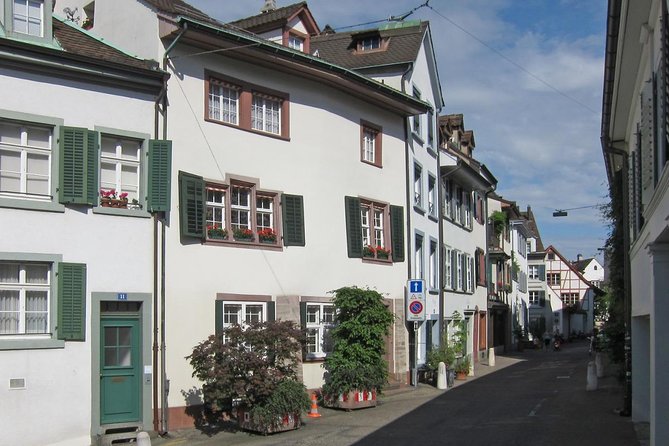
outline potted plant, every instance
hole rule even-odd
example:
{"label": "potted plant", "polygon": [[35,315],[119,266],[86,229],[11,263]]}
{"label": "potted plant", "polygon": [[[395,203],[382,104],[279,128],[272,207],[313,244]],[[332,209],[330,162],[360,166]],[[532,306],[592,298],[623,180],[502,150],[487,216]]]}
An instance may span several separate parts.
{"label": "potted plant", "polygon": [[86,18],[83,22],[82,24],[82,28],[85,30],[90,30],[93,26],[93,21],[91,18]]}
{"label": "potted plant", "polygon": [[383,358],[385,347],[384,337],[395,318],[383,301],[383,296],[375,290],[354,287],[344,287],[334,291],[335,327],[332,331],[333,350],[325,360],[326,380],[323,390],[325,403],[331,407],[353,409],[375,406],[377,394],[381,393],[383,387],[387,382],[387,365]]}
{"label": "potted plant", "polygon": [[253,323],[246,327],[232,325],[217,335],[213,335],[196,346],[187,358],[193,368],[193,375],[203,382],[202,391],[205,407],[219,418],[229,413],[236,417],[240,427],[265,434],[299,428],[301,424],[301,414],[309,409],[310,401],[305,387],[297,380],[297,370],[300,352],[304,341],[304,333],[291,321]]}
{"label": "potted plant", "polygon": [[504,229],[506,228],[507,222],[507,214],[501,211],[495,211],[491,213],[490,217],[493,227],[494,235],[498,236],[503,233]]}
{"label": "potted plant", "polygon": [[461,380],[466,380],[467,376],[470,371],[471,362],[469,356],[465,356],[456,362],[455,369],[456,379]]}
{"label": "potted plant", "polygon": [[102,207],[123,208],[127,208],[128,202],[128,194],[124,192],[119,194],[118,195],[116,189],[113,188],[108,190],[102,189],[99,191],[100,197],[100,203]]}
{"label": "potted plant", "polygon": [[272,244],[276,243],[277,237],[276,233],[274,232],[272,228],[266,228],[259,231],[258,232],[258,238],[260,242],[265,243],[272,243]]}
{"label": "potted plant", "polygon": [[254,232],[247,228],[234,228],[233,231],[233,236],[235,240],[242,241],[252,241],[254,237]]}
{"label": "potted plant", "polygon": [[[449,343],[447,337],[445,336],[440,346],[431,350],[430,351],[427,356],[426,367],[430,376],[429,383],[436,384],[435,374],[438,370],[439,364],[441,361],[445,364],[448,375],[455,372],[453,370],[455,365],[456,355],[456,347],[451,343]],[[453,378],[449,376],[447,381],[451,386]]]}

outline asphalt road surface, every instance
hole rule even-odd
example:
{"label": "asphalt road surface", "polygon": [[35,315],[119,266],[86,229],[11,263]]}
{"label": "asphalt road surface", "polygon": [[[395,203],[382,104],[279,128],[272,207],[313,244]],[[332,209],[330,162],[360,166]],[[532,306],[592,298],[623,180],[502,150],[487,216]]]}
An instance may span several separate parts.
{"label": "asphalt road surface", "polygon": [[586,391],[588,354],[586,342],[565,345],[561,351],[527,351],[518,356],[498,357],[496,366],[477,365],[477,377],[446,391],[438,390],[431,386],[421,385],[413,390],[383,397],[377,407],[348,412],[319,408],[322,418],[303,417],[304,425],[301,429],[265,437],[241,431],[228,432],[184,431],[169,439],[155,439],[154,444],[167,446],[184,445],[215,445],[368,446],[420,445],[497,446],[571,446],[635,446],[639,444],[630,418],[621,417],[614,411],[622,406],[622,390],[610,367],[595,391]]}

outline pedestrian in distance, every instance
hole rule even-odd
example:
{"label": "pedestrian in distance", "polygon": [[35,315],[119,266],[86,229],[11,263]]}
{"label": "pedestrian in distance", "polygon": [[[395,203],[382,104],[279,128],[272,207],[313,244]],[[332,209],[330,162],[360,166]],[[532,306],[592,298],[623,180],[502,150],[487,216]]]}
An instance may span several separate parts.
{"label": "pedestrian in distance", "polygon": [[544,350],[547,351],[549,350],[549,344],[550,346],[551,337],[550,335],[546,330],[543,335]]}

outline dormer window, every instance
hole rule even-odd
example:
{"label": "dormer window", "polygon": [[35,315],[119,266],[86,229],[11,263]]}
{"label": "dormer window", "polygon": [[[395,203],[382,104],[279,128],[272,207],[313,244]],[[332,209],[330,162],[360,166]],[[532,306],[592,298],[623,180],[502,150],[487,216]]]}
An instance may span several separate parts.
{"label": "dormer window", "polygon": [[372,36],[360,40],[359,45],[359,50],[366,51],[377,50],[381,48],[381,40],[380,36]]}
{"label": "dormer window", "polygon": [[44,19],[44,0],[13,0],[13,31],[19,33],[39,37],[43,37],[44,33],[44,29],[43,25]]}
{"label": "dormer window", "polygon": [[295,35],[289,35],[288,40],[288,47],[295,50],[304,52],[304,39],[299,37]]}

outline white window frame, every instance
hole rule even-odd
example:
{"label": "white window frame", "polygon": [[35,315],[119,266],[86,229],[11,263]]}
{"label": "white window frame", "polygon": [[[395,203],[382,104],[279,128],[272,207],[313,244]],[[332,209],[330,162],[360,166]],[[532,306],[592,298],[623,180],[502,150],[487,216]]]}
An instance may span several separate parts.
{"label": "white window frame", "polygon": [[[422,139],[422,115],[413,115],[413,122],[412,129],[413,133],[417,135],[418,137]],[[417,99],[417,100],[421,100],[422,93],[414,84],[413,89],[413,97]]]}
{"label": "white window frame", "polygon": [[[39,37],[44,37],[45,19],[45,0],[12,0],[12,28],[14,32],[30,36]],[[17,16],[19,15],[17,12],[17,4],[22,4],[26,9],[26,14],[24,19],[26,28],[25,30],[19,30],[17,26]],[[39,3],[39,17],[33,17],[30,13],[30,3]],[[30,26],[31,20],[33,24],[39,25],[39,34],[33,33],[30,32]]]}
{"label": "white window frame", "polygon": [[464,219],[464,225],[468,228],[472,228],[472,219],[471,204],[472,206],[471,192],[463,190],[462,197],[463,197]]}
{"label": "white window frame", "polygon": [[234,125],[239,125],[239,104],[240,88],[228,83],[220,81],[215,81],[211,79],[209,89],[209,105],[208,110],[209,114],[209,118]]}
{"label": "white window frame", "polygon": [[[18,282],[0,282],[0,291],[5,292],[18,292],[18,308],[11,311],[3,308],[1,299],[0,302],[0,314],[7,313],[18,313],[18,325],[15,332],[8,332],[2,333],[3,336],[8,335],[21,337],[31,335],[49,335],[51,332],[51,308],[52,304],[51,285],[52,271],[54,266],[52,263],[40,262],[2,261],[1,263],[5,265],[14,265],[18,268],[19,272]],[[34,332],[26,332],[26,322],[27,314],[31,312],[27,308],[28,292],[34,292],[45,293],[46,297],[46,310],[32,311],[32,312],[44,314],[46,325],[44,331]],[[46,267],[46,283],[29,283],[27,280],[27,268],[29,265]]]}
{"label": "white window frame", "polygon": [[415,162],[414,163],[414,206],[423,209],[423,186],[422,181],[423,177],[422,173],[423,171],[422,167],[419,163]]}
{"label": "white window frame", "polygon": [[539,280],[539,266],[537,265],[529,265],[528,268],[528,276],[530,280]]}
{"label": "white window frame", "polygon": [[424,238],[425,240],[424,234],[416,233],[414,239],[414,279],[424,279],[425,268],[424,267]]}
{"label": "white window frame", "polygon": [[436,191],[437,191],[437,184],[436,177],[428,173],[428,192],[427,196],[428,204],[428,213],[435,218],[438,214],[438,210],[437,203],[438,203]]}
{"label": "white window frame", "polygon": [[[306,302],[305,326],[307,333],[307,343],[306,347],[307,351],[306,355],[308,359],[325,358],[332,351],[326,351],[325,348],[327,346],[326,339],[330,330],[332,330],[335,326],[335,316],[334,305],[330,303]],[[316,336],[315,351],[311,352],[309,350],[310,345],[309,338],[309,331],[315,331]],[[309,310],[311,308],[318,307],[318,312],[319,320],[314,322],[309,320]],[[326,321],[324,317],[326,308],[331,309],[332,321]]]}
{"label": "white window frame", "polygon": [[455,192],[454,196],[455,202],[454,209],[455,207],[455,213],[453,218],[455,222],[462,225],[462,189],[458,186],[454,186]]}
{"label": "white window frame", "polygon": [[444,215],[449,218],[453,219],[451,202],[452,198],[452,182],[448,179],[443,181],[443,189],[444,195],[443,199],[444,203],[443,202],[444,208]]}
{"label": "white window frame", "polygon": [[[221,229],[226,229],[226,199],[227,189],[210,186],[206,186],[206,207],[207,209],[206,220],[207,227],[211,226]],[[217,200],[216,194],[219,194],[220,200]]]}
{"label": "white window frame", "polygon": [[376,139],[379,132],[371,127],[363,126],[363,152],[362,156],[363,160],[372,164],[376,164]]}
{"label": "white window frame", "polygon": [[439,271],[437,250],[438,245],[436,240],[430,238],[429,245],[429,290],[437,290],[439,286],[438,279],[438,271]]}
{"label": "white window frame", "polygon": [[380,36],[371,36],[361,39],[359,42],[359,49],[362,51],[368,51],[380,49],[382,45],[381,38]]}
{"label": "white window frame", "polygon": [[[261,314],[258,322],[267,322],[267,302],[255,301],[223,301],[223,316],[222,325],[223,329],[228,328],[236,324],[240,325],[243,329],[249,326],[251,322],[247,319],[248,307],[257,306],[261,306]],[[227,316],[226,308],[231,306],[238,306],[240,307],[237,313],[238,322],[234,323],[226,322],[226,314]]]}
{"label": "white window frame", "polygon": [[561,273],[559,272],[549,272],[546,277],[548,285],[558,287],[560,287],[561,283]]}
{"label": "white window frame", "polygon": [[457,284],[456,289],[459,291],[463,291],[463,253],[459,251],[456,251],[456,276]]}
{"label": "white window frame", "polygon": [[288,46],[289,48],[303,52],[304,51],[304,47],[305,39],[296,35],[292,34],[289,34],[288,39]]}
{"label": "white window frame", "polygon": [[580,302],[580,297],[579,293],[575,293],[571,292],[573,293],[562,293],[561,295],[561,299],[564,305],[568,306],[575,305]]}
{"label": "white window frame", "polygon": [[540,291],[535,290],[531,290],[529,291],[528,292],[528,299],[529,305],[540,305]]}
{"label": "white window frame", "polygon": [[473,260],[471,256],[470,255],[466,255],[465,260],[467,269],[466,276],[467,289],[466,290],[467,292],[472,293],[474,289],[473,284]]}
{"label": "white window frame", "polygon": [[[232,185],[230,189],[230,202],[231,216],[230,227],[232,230],[237,229],[252,229],[251,203],[254,195],[251,187],[239,185]],[[247,204],[245,205],[241,204],[241,191],[245,190],[247,194]],[[245,227],[241,222],[242,220],[241,216],[245,214],[247,215],[247,223]],[[234,215],[238,215],[235,220]],[[235,193],[239,190],[239,194]]]}
{"label": "white window frame", "polygon": [[265,94],[253,93],[252,97],[251,112],[251,129],[277,135],[281,135],[282,105],[283,98],[273,97]]}
{"label": "white window frame", "polygon": [[[274,197],[266,195],[260,194],[256,194],[255,198],[256,204],[256,229],[258,232],[265,229],[271,229],[275,232],[274,211]],[[267,225],[261,221],[264,216],[269,216],[269,224]],[[266,199],[266,203],[269,203],[269,207],[265,207],[261,202]]]}
{"label": "white window frame", "polygon": [[[0,190],[0,194],[4,197],[16,197],[29,198],[37,200],[51,200],[52,182],[52,172],[54,131],[52,126],[35,124],[22,123],[9,120],[0,120],[0,124],[6,124],[13,127],[18,127],[20,140],[19,144],[5,143],[0,142],[0,152],[19,153],[19,172],[0,171],[0,177],[9,173],[19,178],[19,191],[4,191]],[[46,156],[48,165],[46,194],[27,193],[28,177],[44,177],[44,175],[31,173],[28,170],[28,159],[30,155]],[[29,144],[29,136],[31,129],[38,131],[49,131],[47,147],[38,146]]]}
{"label": "white window frame", "polygon": [[[128,193],[128,201],[135,199],[139,201],[144,193],[141,188],[142,180],[142,157],[144,141],[136,139],[118,136],[105,133],[101,135],[100,162],[98,167],[100,175],[100,190],[106,190],[115,189],[117,194]],[[115,179],[113,184],[102,184],[102,164],[109,164],[113,165]],[[124,166],[136,169],[136,184],[126,184],[122,183]],[[136,145],[136,158],[132,158],[124,156],[123,149],[126,143]],[[102,145],[105,140],[114,140],[115,150],[114,155],[106,153],[102,150]]]}
{"label": "white window frame", "polygon": [[444,285],[445,289],[453,289],[452,278],[452,249],[445,245],[444,248],[445,255],[444,262]]}

